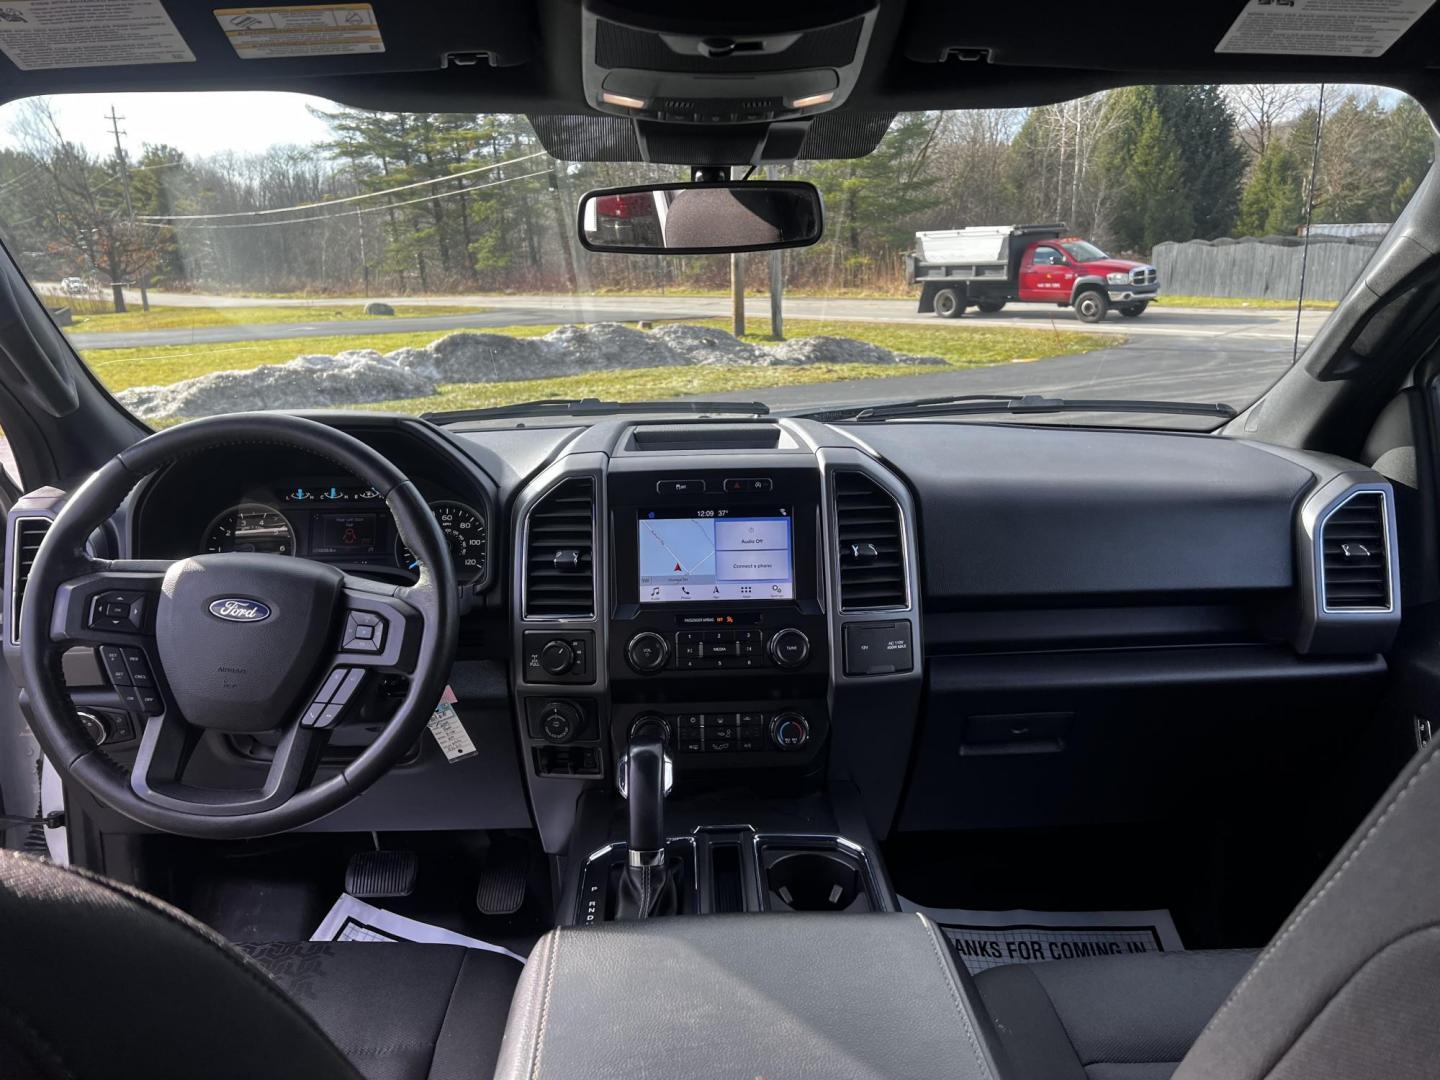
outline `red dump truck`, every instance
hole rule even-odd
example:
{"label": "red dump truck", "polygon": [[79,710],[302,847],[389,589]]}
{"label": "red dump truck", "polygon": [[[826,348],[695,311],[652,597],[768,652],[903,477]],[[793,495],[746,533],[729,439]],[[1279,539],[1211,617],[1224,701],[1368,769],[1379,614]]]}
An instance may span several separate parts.
{"label": "red dump truck", "polygon": [[1112,307],[1126,317],[1138,317],[1160,290],[1155,266],[1110,257],[1090,241],[1070,234],[1064,222],[1038,225],[983,226],[915,233],[915,250],[905,256],[907,283],[922,285],[918,310],[949,318],[960,317],[969,306],[987,313],[999,312],[1009,301],[1051,303],[1061,307],[1073,307],[1078,318],[1089,323],[1101,322]]}

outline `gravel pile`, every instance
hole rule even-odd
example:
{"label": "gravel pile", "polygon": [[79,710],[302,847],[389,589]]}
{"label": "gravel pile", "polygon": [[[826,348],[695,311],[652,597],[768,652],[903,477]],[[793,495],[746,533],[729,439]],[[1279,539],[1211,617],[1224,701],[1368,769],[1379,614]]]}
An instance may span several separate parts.
{"label": "gravel pile", "polygon": [[403,348],[384,355],[373,349],[348,350],[337,355],[305,355],[287,363],[204,375],[165,386],[132,388],[116,395],[127,408],[144,419],[170,420],[246,410],[320,407],[428,397],[443,384],[508,382],[616,370],[699,365],[718,366],[797,366],[813,364],[944,365],[943,359],[895,353],[883,347],[847,338],[827,337],[801,338],[766,347],[745,342],[722,330],[675,323],[644,332],[617,323],[561,326],[543,337],[523,338],[465,331],[447,335],[422,348]]}

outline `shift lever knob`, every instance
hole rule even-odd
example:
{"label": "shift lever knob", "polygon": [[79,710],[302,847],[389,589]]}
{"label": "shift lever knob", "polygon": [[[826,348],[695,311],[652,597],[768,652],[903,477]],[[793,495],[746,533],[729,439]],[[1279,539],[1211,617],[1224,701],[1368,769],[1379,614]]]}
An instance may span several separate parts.
{"label": "shift lever knob", "polygon": [[641,719],[632,728],[628,750],[622,759],[619,774],[621,793],[629,802],[629,863],[633,866],[663,865],[665,850],[664,799],[673,777],[673,766],[664,751],[668,732],[662,719],[654,717]]}

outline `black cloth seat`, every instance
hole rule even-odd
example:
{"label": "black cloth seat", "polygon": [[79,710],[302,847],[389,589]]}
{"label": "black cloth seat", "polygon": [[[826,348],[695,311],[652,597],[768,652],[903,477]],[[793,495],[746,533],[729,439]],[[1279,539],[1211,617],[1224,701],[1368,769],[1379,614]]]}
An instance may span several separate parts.
{"label": "black cloth seat", "polygon": [[251,945],[240,951],[185,914],[135,889],[8,851],[0,851],[0,1075],[7,1080],[106,1080],[142,1076],[156,1080],[257,1080],[488,1080],[495,1066],[511,995],[523,966],[509,957],[448,946],[377,943]]}
{"label": "black cloth seat", "polygon": [[1258,950],[1225,950],[1107,957],[999,967],[980,972],[974,980],[1012,1068],[1003,1072],[1005,1080],[1167,1080],[1258,955]]}
{"label": "black cloth seat", "polygon": [[267,971],[285,991],[312,1018],[367,1080],[489,1080],[494,1070],[513,993],[523,966],[508,956],[448,945],[354,943],[242,944],[238,948]]}

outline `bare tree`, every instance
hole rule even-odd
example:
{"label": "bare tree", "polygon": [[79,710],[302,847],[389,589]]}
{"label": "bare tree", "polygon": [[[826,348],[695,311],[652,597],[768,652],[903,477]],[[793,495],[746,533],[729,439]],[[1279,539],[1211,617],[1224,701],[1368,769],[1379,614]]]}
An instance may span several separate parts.
{"label": "bare tree", "polygon": [[1226,88],[1225,95],[1235,115],[1239,138],[1256,160],[1261,157],[1279,130],[1285,127],[1317,97],[1318,87],[1313,84],[1262,84],[1235,84]]}

